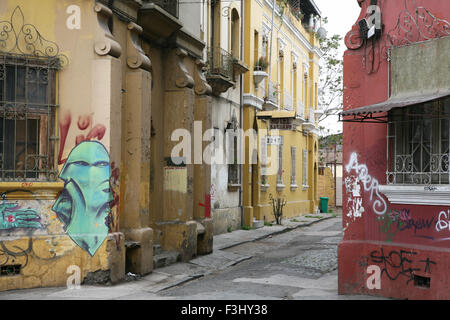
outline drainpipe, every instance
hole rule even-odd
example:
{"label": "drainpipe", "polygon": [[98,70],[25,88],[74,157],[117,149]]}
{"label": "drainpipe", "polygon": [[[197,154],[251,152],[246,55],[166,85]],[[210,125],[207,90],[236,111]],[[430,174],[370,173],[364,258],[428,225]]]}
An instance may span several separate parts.
{"label": "drainpipe", "polygon": [[[243,194],[244,183],[243,168],[243,164],[240,164],[240,178],[241,186],[239,190],[239,203],[241,214],[241,227],[245,226],[244,225],[244,217]],[[240,41],[240,57],[244,62],[244,49],[243,51],[244,43],[243,39],[244,33],[244,2],[245,1],[241,0],[241,23],[240,34],[241,32]],[[241,132],[243,132],[244,113],[243,98],[243,75],[241,72],[240,76],[240,122]],[[243,157],[244,155],[244,164],[245,162],[245,140],[240,143],[243,147],[244,152]]]}

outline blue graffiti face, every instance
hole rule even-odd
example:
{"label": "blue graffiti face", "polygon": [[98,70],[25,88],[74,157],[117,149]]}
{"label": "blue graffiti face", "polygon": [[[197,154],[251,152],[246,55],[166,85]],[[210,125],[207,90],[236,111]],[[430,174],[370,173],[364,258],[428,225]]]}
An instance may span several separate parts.
{"label": "blue graffiti face", "polygon": [[108,152],[102,144],[96,141],[84,141],[77,145],[71,152],[59,176],[65,183],[64,189],[51,209],[56,212],[58,217],[65,227],[66,232],[72,239],[77,244],[93,256],[104,240],[108,233],[107,217],[110,211],[110,203],[113,199],[110,187],[110,182],[111,172]]}

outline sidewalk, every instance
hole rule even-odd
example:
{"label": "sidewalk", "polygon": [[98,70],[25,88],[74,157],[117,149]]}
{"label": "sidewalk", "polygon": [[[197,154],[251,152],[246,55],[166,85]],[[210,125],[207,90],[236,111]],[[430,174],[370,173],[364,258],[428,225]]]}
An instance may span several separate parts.
{"label": "sidewalk", "polygon": [[163,299],[156,294],[161,291],[199,278],[234,265],[251,258],[251,255],[240,255],[223,250],[244,243],[262,239],[298,228],[308,226],[323,220],[328,219],[340,214],[338,212],[329,214],[309,214],[304,216],[283,220],[281,225],[265,226],[261,228],[248,230],[239,230],[214,236],[213,253],[206,255],[200,256],[187,262],[181,262],[165,267],[156,269],[150,274],[143,277],[128,275],[127,280],[112,286],[102,286],[82,285],[80,289],[69,289],[65,287],[53,288],[40,288],[0,292],[0,300],[29,299],[45,300],[50,299],[101,299],[105,300],[116,299]]}

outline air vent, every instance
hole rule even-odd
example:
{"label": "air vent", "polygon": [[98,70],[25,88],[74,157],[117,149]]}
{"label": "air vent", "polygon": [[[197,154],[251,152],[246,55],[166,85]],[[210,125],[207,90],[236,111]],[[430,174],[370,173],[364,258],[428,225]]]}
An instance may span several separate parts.
{"label": "air vent", "polygon": [[416,287],[425,288],[429,289],[430,287],[430,278],[428,277],[424,277],[416,275],[414,275],[414,286]]}
{"label": "air vent", "polygon": [[8,265],[0,266],[0,276],[8,276],[19,275],[21,270],[21,266],[20,264],[18,265]]}

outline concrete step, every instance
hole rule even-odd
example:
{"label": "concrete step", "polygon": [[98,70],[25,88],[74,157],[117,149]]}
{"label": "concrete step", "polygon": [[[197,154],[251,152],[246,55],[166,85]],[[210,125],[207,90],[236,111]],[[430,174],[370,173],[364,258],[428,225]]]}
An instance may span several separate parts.
{"label": "concrete step", "polygon": [[181,254],[177,252],[169,251],[163,251],[158,254],[154,255],[153,260],[153,268],[155,269],[171,265],[181,260]]}
{"label": "concrete step", "polygon": [[264,227],[264,220],[254,220],[253,223],[253,228],[257,229],[260,228]]}
{"label": "concrete step", "polygon": [[162,253],[162,249],[161,245],[157,244],[154,244],[153,247],[153,255],[157,255],[161,253]]}

